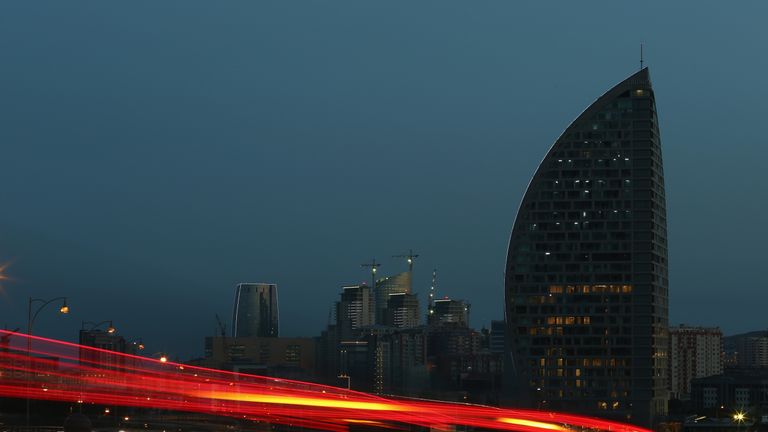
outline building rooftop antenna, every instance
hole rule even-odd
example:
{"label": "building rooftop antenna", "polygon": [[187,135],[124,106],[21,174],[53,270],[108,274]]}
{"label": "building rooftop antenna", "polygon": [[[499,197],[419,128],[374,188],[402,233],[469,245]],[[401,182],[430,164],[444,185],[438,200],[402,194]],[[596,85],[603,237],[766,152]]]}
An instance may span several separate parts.
{"label": "building rooftop antenna", "polygon": [[436,287],[437,269],[433,269],[431,284],[429,293],[428,312],[428,319],[434,312],[434,300]]}
{"label": "building rooftop antenna", "polygon": [[641,43],[640,46],[640,70],[644,69],[643,68],[644,63],[643,56],[643,43]]}

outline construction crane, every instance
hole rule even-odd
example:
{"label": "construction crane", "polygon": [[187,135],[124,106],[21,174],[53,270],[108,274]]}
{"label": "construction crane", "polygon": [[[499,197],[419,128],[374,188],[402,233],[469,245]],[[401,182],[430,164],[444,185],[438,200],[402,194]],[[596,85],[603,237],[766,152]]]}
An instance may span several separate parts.
{"label": "construction crane", "polygon": [[217,328],[222,338],[226,338],[226,327],[223,323],[218,314],[214,314],[217,322]]}
{"label": "construction crane", "polygon": [[214,314],[217,322],[217,328],[221,337],[222,342],[222,347],[225,355],[228,360],[230,356],[228,345],[228,342],[226,332],[226,327],[223,323],[218,314]]}
{"label": "construction crane", "polygon": [[398,255],[394,255],[391,257],[398,258],[406,258],[409,268],[409,272],[412,272],[413,268],[413,263],[415,259],[419,257],[419,255],[414,253],[412,249],[409,249],[409,250],[408,254]]}
{"label": "construction crane", "polygon": [[370,267],[371,269],[371,279],[372,283],[371,285],[371,289],[375,289],[375,278],[377,270],[377,268],[381,266],[381,264],[376,262],[376,258],[373,258],[370,263],[367,263],[361,264],[361,267]]}

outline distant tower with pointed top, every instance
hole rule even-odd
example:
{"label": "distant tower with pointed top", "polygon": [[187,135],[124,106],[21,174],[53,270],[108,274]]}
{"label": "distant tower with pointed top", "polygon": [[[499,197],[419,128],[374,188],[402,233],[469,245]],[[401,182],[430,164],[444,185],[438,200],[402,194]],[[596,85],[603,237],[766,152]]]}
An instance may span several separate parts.
{"label": "distant tower with pointed top", "polygon": [[641,69],[598,98],[564,132],[552,146],[534,174],[518,210],[510,238],[505,275],[506,318],[510,365],[504,365],[512,400],[548,410],[563,410],[616,419],[649,426],[666,414],[667,401],[668,288],[666,206],[661,147],[655,97],[647,68]]}

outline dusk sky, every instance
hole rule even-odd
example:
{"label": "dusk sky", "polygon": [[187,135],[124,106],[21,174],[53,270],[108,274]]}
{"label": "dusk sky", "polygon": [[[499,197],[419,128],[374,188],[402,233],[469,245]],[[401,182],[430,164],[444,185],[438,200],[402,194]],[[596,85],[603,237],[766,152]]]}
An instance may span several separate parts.
{"label": "dusk sky", "polygon": [[203,336],[214,334],[216,313],[229,325],[236,282],[278,283],[281,336],[319,335],[342,285],[370,280],[360,264],[374,257],[382,262],[381,275],[406,270],[405,261],[390,257],[412,248],[420,255],[415,266],[415,289],[424,306],[432,269],[438,268],[438,295],[466,299],[472,304],[472,325],[478,328],[503,317],[503,273],[510,230],[522,195],[540,160],[567,125],[596,98],[639,68],[639,47],[642,42],[657,98],[667,191],[671,324],[720,326],[726,334],[765,329],[768,187],[766,137],[768,3],[691,1],[622,2],[414,1],[7,1],[0,3],[0,261],[10,262],[0,295],[0,326],[25,329],[28,297],[68,296],[72,314],[64,317],[47,308],[36,321],[35,334],[75,341],[82,321],[112,320],[126,338],[142,338],[150,351],[165,351],[186,358],[203,355]]}

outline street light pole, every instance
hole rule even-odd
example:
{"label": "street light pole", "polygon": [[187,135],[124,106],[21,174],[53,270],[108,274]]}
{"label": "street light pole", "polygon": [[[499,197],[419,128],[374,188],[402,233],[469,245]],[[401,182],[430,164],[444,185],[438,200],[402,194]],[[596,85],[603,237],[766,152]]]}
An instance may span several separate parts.
{"label": "street light pole", "polygon": [[345,374],[342,374],[337,377],[339,378],[346,379],[347,381],[347,390],[350,390],[351,388],[351,378],[349,375]]}
{"label": "street light pole", "polygon": [[[90,321],[83,321],[81,326],[81,330],[95,330],[100,326],[104,324],[109,324],[106,330],[106,332],[110,334],[114,334],[117,330],[113,325],[113,320],[105,320],[97,323]],[[86,329],[86,325],[90,326],[90,328]]]}
{"label": "street light pole", "polygon": [[[58,297],[48,300],[29,297],[28,306],[27,339],[27,355],[29,368],[28,373],[32,375],[32,362],[31,358],[32,342],[32,334],[34,322],[38,315],[46,306],[55,301],[62,300],[62,305],[59,309],[60,313],[65,314],[69,313],[69,308],[67,305],[67,297]],[[26,425],[28,429],[30,425],[30,406],[31,400],[29,392],[30,376],[27,380],[26,414]],[[42,303],[33,314],[32,309],[33,304],[38,302]]]}

